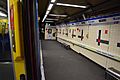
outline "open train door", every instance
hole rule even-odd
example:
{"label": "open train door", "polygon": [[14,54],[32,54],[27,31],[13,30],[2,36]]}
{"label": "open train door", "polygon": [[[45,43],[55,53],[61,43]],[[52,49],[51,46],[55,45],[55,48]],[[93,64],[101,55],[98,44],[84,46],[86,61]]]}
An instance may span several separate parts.
{"label": "open train door", "polygon": [[12,52],[13,64],[14,68],[15,80],[41,80],[40,66],[40,62],[39,39],[39,35],[38,18],[38,4],[37,0],[8,0],[8,5],[9,19],[10,25],[9,27],[10,37]]}

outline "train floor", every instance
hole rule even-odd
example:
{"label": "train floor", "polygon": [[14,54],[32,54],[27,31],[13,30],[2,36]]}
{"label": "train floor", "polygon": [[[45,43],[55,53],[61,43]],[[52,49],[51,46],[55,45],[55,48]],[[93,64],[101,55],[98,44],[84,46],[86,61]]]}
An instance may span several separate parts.
{"label": "train floor", "polygon": [[75,52],[71,50],[68,50],[61,46],[61,44],[56,41],[49,41],[43,40],[42,43],[43,59],[44,66],[45,72],[45,76],[46,80],[105,80],[105,70],[90,60],[79,54],[78,54]]}
{"label": "train floor", "polygon": [[14,76],[13,69],[12,62],[0,62],[0,80],[14,80]]}

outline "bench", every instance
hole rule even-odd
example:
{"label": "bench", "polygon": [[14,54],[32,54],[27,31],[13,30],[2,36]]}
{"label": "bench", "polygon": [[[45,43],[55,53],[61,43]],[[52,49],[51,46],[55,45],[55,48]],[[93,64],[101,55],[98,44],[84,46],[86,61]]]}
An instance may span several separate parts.
{"label": "bench", "polygon": [[120,71],[117,70],[112,67],[111,67],[107,69],[106,70],[106,76],[105,76],[107,80],[120,80]]}

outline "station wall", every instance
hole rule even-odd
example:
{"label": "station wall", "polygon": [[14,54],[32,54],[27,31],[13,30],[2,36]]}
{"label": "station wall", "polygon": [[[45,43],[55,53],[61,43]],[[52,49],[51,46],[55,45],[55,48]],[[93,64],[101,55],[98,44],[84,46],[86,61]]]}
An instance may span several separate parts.
{"label": "station wall", "polygon": [[108,16],[96,18],[83,21],[79,22],[71,23],[67,24],[57,25],[58,32],[57,33],[57,41],[62,42],[60,43],[65,43],[69,45],[70,45],[71,48],[77,52],[87,57],[105,68],[108,68],[112,67],[116,69],[116,70],[120,70],[120,14],[117,15],[109,16]]}

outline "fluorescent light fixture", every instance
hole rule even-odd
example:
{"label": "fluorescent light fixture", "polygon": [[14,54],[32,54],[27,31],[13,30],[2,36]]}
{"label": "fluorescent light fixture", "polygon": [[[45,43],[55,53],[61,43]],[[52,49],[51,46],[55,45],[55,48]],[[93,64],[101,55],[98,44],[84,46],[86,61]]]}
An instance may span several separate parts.
{"label": "fluorescent light fixture", "polygon": [[67,15],[61,15],[53,14],[49,14],[49,16],[58,16],[63,17],[67,17]]}
{"label": "fluorescent light fixture", "polygon": [[55,22],[53,21],[44,21],[47,22]]}
{"label": "fluorescent light fixture", "polygon": [[51,0],[52,3],[55,3],[56,0]]}
{"label": "fluorescent light fixture", "polygon": [[51,11],[50,10],[52,9],[53,5],[54,4],[49,4],[49,6],[47,10]]}
{"label": "fluorescent light fixture", "polygon": [[54,4],[49,4],[48,8],[44,17],[42,21],[43,22],[44,22],[47,16],[51,10]]}
{"label": "fluorescent light fixture", "polygon": [[56,5],[63,6],[73,7],[82,8],[88,8],[85,6],[83,6],[70,4],[58,3],[56,3]]}
{"label": "fluorescent light fixture", "polygon": [[46,15],[48,15],[50,11],[48,11],[47,10]]}
{"label": "fluorescent light fixture", "polygon": [[43,22],[44,22],[46,18],[50,11],[47,11],[42,21]]}
{"label": "fluorescent light fixture", "polygon": [[58,19],[46,18],[46,20],[56,20],[57,22]]}
{"label": "fluorescent light fixture", "polygon": [[44,22],[47,16],[48,15],[45,15],[42,21],[43,22]]}
{"label": "fluorescent light fixture", "polygon": [[0,16],[5,17],[6,17],[8,16],[0,11]]}

